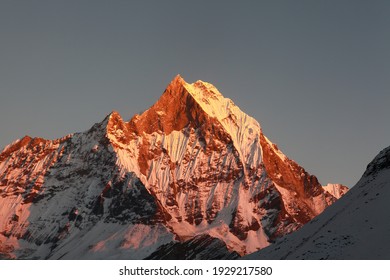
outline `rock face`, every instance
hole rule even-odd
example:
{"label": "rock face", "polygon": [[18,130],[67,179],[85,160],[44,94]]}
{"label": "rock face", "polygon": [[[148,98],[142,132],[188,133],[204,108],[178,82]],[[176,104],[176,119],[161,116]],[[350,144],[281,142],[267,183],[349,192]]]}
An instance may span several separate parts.
{"label": "rock face", "polygon": [[346,193],[343,197],[317,217],[297,231],[280,239],[274,244],[260,251],[244,257],[246,259],[363,259],[390,259],[390,244],[388,240],[390,229],[389,201],[390,197],[390,146],[382,151],[368,166],[364,174],[357,184]]}
{"label": "rock face", "polygon": [[322,188],[317,179],[287,157],[264,135],[258,122],[241,111],[231,100],[226,98],[211,84],[199,81],[189,85],[178,75],[169,85],[159,100],[149,109],[126,122],[115,111],[84,133],[77,133],[52,141],[27,136],[6,147],[0,155],[0,249],[4,258],[98,259],[141,259],[150,256],[156,258],[166,256],[166,247],[185,248],[195,246],[199,256],[184,254],[179,257],[209,258],[201,249],[210,245],[221,248],[221,255],[215,252],[209,257],[225,255],[227,259],[235,254],[244,255],[265,247],[276,239],[301,227],[335,201],[336,197]]}
{"label": "rock face", "polygon": [[323,186],[323,189],[328,192],[333,196],[338,199],[342,197],[344,195],[349,191],[349,188],[341,184],[328,184],[325,186]]}

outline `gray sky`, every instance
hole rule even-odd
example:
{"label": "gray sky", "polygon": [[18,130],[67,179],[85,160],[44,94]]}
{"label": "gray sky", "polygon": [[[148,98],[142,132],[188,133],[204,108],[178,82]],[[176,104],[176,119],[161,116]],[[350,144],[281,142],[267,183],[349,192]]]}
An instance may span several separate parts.
{"label": "gray sky", "polygon": [[352,186],[360,177],[369,161],[382,149],[390,145],[390,1],[162,1],[55,1],[2,1],[0,3],[0,148],[26,134],[48,138],[57,138],[72,132],[88,130],[95,122],[100,122],[111,110],[118,110],[125,119],[151,106],[156,101],[172,78],[179,73],[189,82],[200,80],[211,82],[227,97],[231,98],[241,109],[259,121],[266,135],[281,148],[283,152],[319,178],[321,183],[338,182]]}

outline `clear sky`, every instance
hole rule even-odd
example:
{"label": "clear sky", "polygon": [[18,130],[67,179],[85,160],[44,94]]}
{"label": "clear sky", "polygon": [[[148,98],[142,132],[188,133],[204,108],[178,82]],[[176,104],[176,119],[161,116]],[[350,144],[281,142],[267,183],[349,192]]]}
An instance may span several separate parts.
{"label": "clear sky", "polygon": [[47,138],[57,138],[72,132],[87,130],[113,110],[119,111],[125,120],[149,107],[156,101],[172,78],[179,72],[187,82],[201,80],[211,82],[227,97],[231,98],[241,109],[259,121],[265,134],[287,155],[319,178],[321,183],[338,182],[352,186],[360,178],[366,166],[381,149],[390,145],[390,1],[311,1],[97,1],[78,1],[66,0],[30,1],[0,0],[0,148],[25,134]]}

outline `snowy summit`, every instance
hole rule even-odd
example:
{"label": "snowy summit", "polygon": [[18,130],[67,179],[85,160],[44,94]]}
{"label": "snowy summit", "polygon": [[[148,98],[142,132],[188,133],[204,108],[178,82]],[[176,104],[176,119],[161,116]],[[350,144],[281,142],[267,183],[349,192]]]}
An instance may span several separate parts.
{"label": "snowy summit", "polygon": [[277,239],[302,227],[335,201],[339,195],[323,189],[316,178],[284,154],[264,135],[258,122],[240,110],[230,99],[226,98],[210,83],[200,81],[190,84],[178,75],[168,86],[158,101],[146,111],[127,122],[115,111],[85,132],[72,134],[56,140],[25,137],[6,147],[0,155],[0,256],[4,258],[83,259],[205,258],[236,258],[262,249]]}

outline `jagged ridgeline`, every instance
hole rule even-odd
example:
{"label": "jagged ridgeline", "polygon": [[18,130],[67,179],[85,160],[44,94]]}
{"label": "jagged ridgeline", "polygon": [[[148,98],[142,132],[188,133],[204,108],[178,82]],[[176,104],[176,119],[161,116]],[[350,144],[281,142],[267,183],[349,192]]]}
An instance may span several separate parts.
{"label": "jagged ridgeline", "polygon": [[[230,99],[226,98],[211,84],[201,81],[190,84],[177,75],[158,100],[150,109],[126,122],[115,111],[85,132],[72,134],[56,140],[25,137],[6,147],[0,155],[0,250],[2,258],[76,259],[211,258],[235,258],[266,247],[277,238],[296,230],[315,217],[336,200],[335,196],[322,188],[317,179],[281,152],[278,147],[265,137],[258,122],[241,111]],[[172,254],[170,248],[177,248],[177,254]]]}

